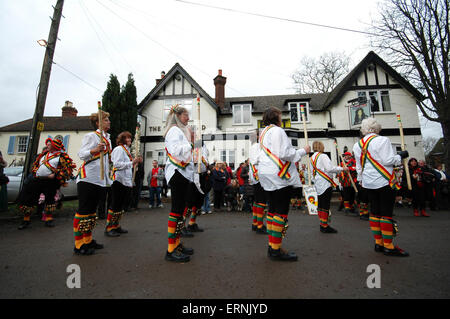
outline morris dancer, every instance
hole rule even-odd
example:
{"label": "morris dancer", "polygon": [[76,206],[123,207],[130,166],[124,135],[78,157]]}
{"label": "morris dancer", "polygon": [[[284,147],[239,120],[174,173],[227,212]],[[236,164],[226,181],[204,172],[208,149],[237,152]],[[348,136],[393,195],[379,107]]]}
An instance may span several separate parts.
{"label": "morris dancer", "polygon": [[[350,213],[354,214],[355,212],[354,201],[355,203],[355,196],[356,194],[351,182],[347,173],[341,172],[338,176],[341,185],[343,189],[342,193],[344,204],[344,211],[346,214]],[[356,163],[351,153],[346,151],[343,155],[343,159],[345,162],[345,164],[349,169],[350,174],[355,184],[357,183]],[[340,166],[344,167],[344,163],[341,163]]]}
{"label": "morris dancer", "polygon": [[142,162],[142,158],[138,157],[134,159],[133,158],[130,151],[132,140],[131,132],[125,131],[118,135],[116,142],[117,145],[111,153],[111,158],[113,165],[113,172],[112,177],[113,183],[111,188],[112,192],[112,199],[111,208],[108,209],[107,222],[106,221],[105,235],[109,237],[116,237],[129,232],[122,228],[119,223],[127,204],[127,201],[131,195],[132,187],[132,170],[134,165]]}
{"label": "morris dancer", "polygon": [[168,159],[166,163],[165,176],[171,189],[171,194],[172,200],[168,223],[168,249],[166,253],[165,259],[169,261],[180,262],[188,262],[191,256],[194,252],[192,248],[184,247],[180,240],[181,231],[184,225],[183,214],[188,198],[188,191],[189,186],[194,180],[194,168],[192,155],[193,146],[191,143],[194,139],[193,133],[187,126],[189,119],[189,114],[186,108],[177,105],[173,105],[166,120],[166,126],[164,134],[165,138],[165,146]]}
{"label": "morris dancer", "polygon": [[281,111],[275,107],[270,107],[263,113],[263,122],[266,127],[261,134],[259,141],[263,153],[260,157],[258,175],[262,187],[267,192],[269,204],[269,209],[267,217],[267,229],[269,236],[269,242],[268,255],[271,260],[295,261],[299,258],[293,253],[289,253],[281,248],[282,243],[282,239],[285,235],[287,227],[287,219],[292,191],[292,187],[300,187],[300,180],[297,169],[293,163],[300,161],[301,157],[305,155],[311,150],[307,144],[303,149],[297,150],[293,148],[290,140],[284,131],[281,127]]}
{"label": "morris dancer", "polygon": [[254,192],[254,198],[252,210],[253,219],[252,220],[252,230],[259,234],[268,234],[266,225],[264,227],[264,211],[267,205],[267,197],[266,192],[261,185],[259,180],[258,169],[260,156],[262,155],[260,145],[257,141],[257,137],[252,135],[251,139],[253,139],[253,143],[249,151],[249,165],[250,169],[249,174],[249,184],[253,186]]}
{"label": "morris dancer", "polygon": [[311,158],[311,166],[312,176],[318,197],[318,215],[320,223],[320,231],[323,233],[337,233],[337,231],[329,225],[330,220],[329,215],[330,205],[333,187],[337,186],[333,179],[333,173],[347,172],[349,168],[343,167],[333,166],[328,156],[323,153],[324,149],[324,144],[318,140],[313,143],[313,149],[314,153]]}
{"label": "morris dancer", "polygon": [[21,230],[29,227],[31,214],[34,208],[38,203],[40,195],[42,192],[45,197],[45,226],[50,227],[54,227],[53,213],[56,209],[55,198],[56,193],[59,188],[66,185],[66,181],[72,177],[73,170],[76,166],[65,151],[64,146],[60,140],[48,138],[45,142],[46,148],[38,156],[32,166],[32,178],[29,182],[25,184],[19,198],[19,210],[25,215],[22,223],[18,229]]}
{"label": "morris dancer", "polygon": [[[97,130],[86,134],[82,141],[81,147],[78,153],[79,158],[84,161],[79,170],[77,181],[77,188],[79,205],[74,217],[73,226],[75,241],[74,253],[81,255],[92,255],[96,249],[102,249],[103,245],[97,243],[92,237],[92,232],[95,226],[96,220],[96,211],[100,200],[105,197],[106,187],[112,184],[109,173],[111,148],[110,136],[107,132],[110,128],[109,113],[100,110],[98,113],[94,113],[90,116],[91,126]],[[104,175],[102,179],[100,172],[100,152],[103,152]],[[102,134],[99,128],[99,113],[102,113]]]}
{"label": "morris dancer", "polygon": [[359,142],[354,145],[353,150],[355,156],[358,175],[361,176],[362,187],[366,189],[369,201],[370,209],[370,225],[375,241],[375,252],[382,252],[386,255],[391,256],[409,256],[409,254],[398,247],[393,245],[394,227],[392,217],[395,198],[395,189],[400,189],[393,171],[394,165],[400,165],[402,158],[408,157],[408,151],[400,151],[397,156],[393,150],[390,140],[386,137],[378,135],[381,130],[381,125],[377,122],[375,118],[368,118],[362,121],[360,130],[364,137]]}

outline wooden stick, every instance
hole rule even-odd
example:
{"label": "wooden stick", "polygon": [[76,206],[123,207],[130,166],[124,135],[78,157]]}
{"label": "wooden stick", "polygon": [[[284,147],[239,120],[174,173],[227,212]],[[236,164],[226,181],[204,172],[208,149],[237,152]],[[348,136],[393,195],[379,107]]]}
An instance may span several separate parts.
{"label": "wooden stick", "polygon": [[[197,115],[198,119],[197,132],[197,138],[200,139],[201,139],[201,135],[200,118],[200,96],[198,92],[197,95]],[[202,154],[202,146],[200,145],[197,150],[198,171],[198,174],[202,173],[201,172]]]}
{"label": "wooden stick", "polygon": [[[403,159],[404,173],[406,174],[407,184],[409,190],[412,190],[411,178],[410,176],[409,169],[408,165],[407,158],[405,158]],[[401,147],[402,151],[405,151],[405,146],[404,137],[403,128],[400,116],[401,115],[397,114],[397,120],[399,124],[399,127],[401,139]]]}
{"label": "wooden stick", "polygon": [[[100,135],[100,143],[103,143],[103,134],[102,115],[102,108],[101,103],[102,102],[98,101],[98,116]],[[104,162],[103,158],[104,156],[104,152],[102,149],[100,152],[100,179],[103,180],[104,180]]]}
{"label": "wooden stick", "polygon": [[[140,150],[139,149],[140,130],[140,126],[138,125],[136,126],[135,137],[135,157],[136,159],[139,155]],[[133,168],[134,168],[133,172],[132,181],[132,186],[133,184],[134,186],[136,173],[138,169],[138,164],[136,163]]]}
{"label": "wooden stick", "polygon": [[[305,106],[301,105],[301,113],[303,124],[304,129],[304,133],[306,145],[310,145],[308,143],[308,138],[306,124],[306,119],[304,107]],[[311,174],[310,161],[310,157],[308,152],[307,156],[308,162],[307,166],[308,170],[308,186],[311,186],[311,181],[312,177]]]}
{"label": "wooden stick", "polygon": [[[351,175],[350,171],[347,171],[347,174],[356,193],[358,193],[358,190],[355,184]],[[340,153],[338,147],[337,143],[335,140],[335,145],[338,152],[338,155],[340,160],[347,169],[347,166]]]}

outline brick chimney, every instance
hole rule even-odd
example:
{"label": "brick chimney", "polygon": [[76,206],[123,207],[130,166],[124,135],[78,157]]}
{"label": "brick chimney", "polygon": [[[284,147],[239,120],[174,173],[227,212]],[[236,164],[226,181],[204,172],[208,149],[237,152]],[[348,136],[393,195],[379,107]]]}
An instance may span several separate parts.
{"label": "brick chimney", "polygon": [[222,71],[220,68],[218,71],[218,75],[214,78],[215,92],[215,101],[221,110],[224,108],[225,104],[225,91],[226,77],[222,76]]}
{"label": "brick chimney", "polygon": [[158,85],[160,81],[164,78],[165,74],[165,71],[161,71],[161,78],[160,79],[156,79],[156,85]]}
{"label": "brick chimney", "polygon": [[64,106],[62,108],[62,117],[76,117],[78,112],[76,108],[74,106],[73,108],[73,103],[69,101],[66,101]]}

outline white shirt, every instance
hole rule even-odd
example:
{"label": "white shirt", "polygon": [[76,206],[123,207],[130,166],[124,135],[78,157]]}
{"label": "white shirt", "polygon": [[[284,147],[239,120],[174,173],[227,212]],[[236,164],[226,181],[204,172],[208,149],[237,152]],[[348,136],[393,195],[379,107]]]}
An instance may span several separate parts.
{"label": "white shirt", "polygon": [[[202,173],[206,172],[208,168],[203,161],[203,158],[208,164],[208,160],[209,152],[205,145],[203,145],[202,148],[202,160],[200,168],[200,173]],[[194,164],[194,173],[197,173],[198,171],[198,164],[197,160]]]}
{"label": "white shirt", "polygon": [[[401,159],[400,155],[396,155],[393,150],[392,145],[388,137],[378,136],[370,142],[367,150],[375,160],[383,166],[391,175],[393,172],[394,165],[401,165]],[[358,142],[353,147],[356,163],[356,170],[358,174],[358,181],[362,181],[362,187],[369,189],[378,189],[390,184],[389,181],[384,178],[373,166],[367,159],[363,170],[360,163],[361,153],[361,149]],[[371,136],[377,134],[371,133],[362,138],[366,141]]]}
{"label": "white shirt", "polygon": [[288,170],[291,177],[288,179],[283,179],[278,176],[279,168],[265,153],[262,149],[260,158],[259,156],[258,174],[261,185],[266,191],[272,191],[283,188],[287,186],[302,187],[298,172],[294,163],[300,161],[302,156],[306,155],[306,152],[303,148],[298,150],[293,147],[290,140],[283,129],[277,126],[274,126],[268,130],[263,139],[263,145],[267,148],[284,163],[286,161],[292,162]]}
{"label": "white shirt", "polygon": [[[311,162],[318,156],[316,164],[316,167],[326,174],[332,179],[334,179],[334,175],[343,171],[343,168],[339,166],[333,166],[331,160],[326,154],[322,153],[318,155],[320,153],[316,152],[311,156]],[[323,177],[317,172],[314,177],[313,172],[313,167],[311,163],[309,163],[312,177],[311,181],[313,182],[316,189],[317,195],[323,194],[328,188],[333,185]]]}
{"label": "white shirt", "polygon": [[[86,174],[86,178],[82,178],[79,174],[77,177],[77,183],[81,181],[91,183],[100,186],[105,187],[112,184],[109,174],[110,169],[109,162],[109,154],[107,153],[103,155],[104,169],[104,178],[102,181],[100,178],[100,159],[94,160],[88,163],[84,166],[84,170]],[[89,152],[94,148],[100,143],[100,138],[94,131],[85,135],[82,141],[81,147],[78,153],[80,159],[86,162],[93,158],[93,155]],[[103,131],[103,135],[111,146],[110,135]],[[80,166],[80,171],[82,168]],[[100,132],[99,130],[96,131]]]}
{"label": "white shirt", "polygon": [[[43,164],[47,159],[48,158],[55,154],[57,152],[51,152],[53,153],[48,152],[47,154],[40,159],[40,165],[37,171],[36,172],[36,176],[41,177],[49,176],[50,175],[54,173],[54,172],[50,170],[47,166]],[[54,157],[56,158],[51,159],[48,162],[48,164],[56,169],[59,163],[59,156]]]}
{"label": "white shirt", "polygon": [[186,179],[192,182],[194,181],[194,171],[192,147],[184,134],[180,128],[173,126],[167,133],[165,139],[165,146],[170,154],[177,160],[182,162],[189,163],[184,169],[176,167],[170,160],[168,155],[167,157],[165,173],[166,182],[170,184],[170,180],[177,169]]}
{"label": "white shirt", "polygon": [[[249,162],[253,165],[256,170],[258,170],[259,157],[265,154],[262,154],[261,150],[260,145],[259,143],[255,143],[251,145],[249,152]],[[255,185],[259,183],[259,180],[256,180],[253,175],[253,171],[250,165],[249,166],[249,184],[251,185]]]}
{"label": "white shirt", "polygon": [[[132,170],[133,164],[129,157],[127,153],[121,145],[115,147],[111,154],[111,159],[113,163],[114,168],[116,169],[115,174],[115,180],[123,185],[128,187],[132,187]],[[124,145],[124,146],[130,153],[130,148]]]}

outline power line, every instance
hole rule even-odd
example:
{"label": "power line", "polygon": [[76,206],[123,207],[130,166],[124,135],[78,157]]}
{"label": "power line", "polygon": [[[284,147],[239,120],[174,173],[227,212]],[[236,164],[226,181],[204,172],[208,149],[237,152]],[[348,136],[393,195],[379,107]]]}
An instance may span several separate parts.
{"label": "power line", "polygon": [[89,86],[100,92],[104,92],[93,85],[86,81],[82,78],[71,71],[67,69],[61,65],[53,61],[53,65],[54,64],[59,67],[65,71],[69,73],[83,82]]}
{"label": "power line", "polygon": [[[179,59],[184,61],[190,65],[194,68],[208,77],[211,78],[212,76],[188,61],[158,41],[149,36],[148,34],[140,29],[130,22],[125,19],[109,8],[104,5],[100,1],[96,0],[99,4],[109,11],[114,15],[127,24],[144,35],[147,38],[173,55]],[[245,94],[229,86],[228,87],[228,88],[242,95],[246,95]]]}
{"label": "power line", "polygon": [[175,1],[198,6],[211,8],[221,10],[250,15],[255,16],[272,19],[295,23],[304,24],[319,27],[327,28],[344,31],[369,35],[375,35],[374,33],[346,28],[333,26],[309,22],[292,19],[285,18],[267,15],[261,14],[245,11],[234,9],[221,7],[210,5],[193,2],[182,0],[175,0]]}

